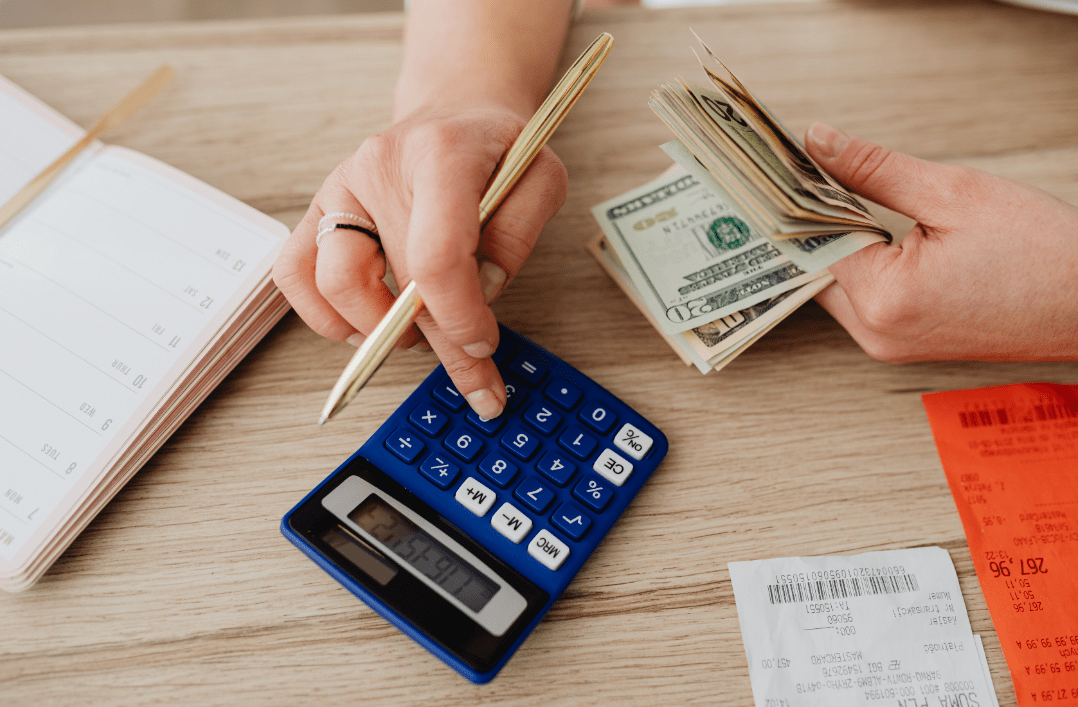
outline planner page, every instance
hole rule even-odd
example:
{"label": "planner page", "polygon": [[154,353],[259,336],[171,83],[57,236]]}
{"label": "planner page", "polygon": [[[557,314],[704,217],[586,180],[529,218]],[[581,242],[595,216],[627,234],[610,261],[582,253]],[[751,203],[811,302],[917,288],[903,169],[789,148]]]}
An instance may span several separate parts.
{"label": "planner page", "polygon": [[36,175],[61,155],[83,135],[83,131],[65,118],[56,113],[17,86],[0,76],[0,136],[7,136],[0,138],[0,204],[5,203]]}
{"label": "planner page", "polygon": [[[263,284],[288,231],[282,224],[161,163],[122,148],[106,147],[83,159],[0,235],[0,577],[14,576],[95,491],[110,463],[128,445],[159,402],[188,375],[209,344],[251,294]],[[31,167],[22,171],[14,161],[0,165],[0,185],[19,185],[35,173],[32,161],[19,157]],[[0,126],[18,121],[9,114],[23,107],[0,100]],[[40,149],[33,154],[52,151],[52,135],[38,119]],[[0,140],[4,151],[17,140],[13,137]],[[16,129],[20,144],[32,130]]]}

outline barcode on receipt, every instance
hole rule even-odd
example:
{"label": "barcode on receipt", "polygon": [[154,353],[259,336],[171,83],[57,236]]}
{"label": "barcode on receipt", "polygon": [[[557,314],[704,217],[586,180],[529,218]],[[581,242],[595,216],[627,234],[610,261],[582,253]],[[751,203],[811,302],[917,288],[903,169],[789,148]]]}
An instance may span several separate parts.
{"label": "barcode on receipt", "polygon": [[919,585],[915,575],[911,574],[879,576],[857,578],[822,580],[809,582],[778,584],[768,584],[768,592],[770,604],[780,604],[842,599],[864,596],[887,594],[898,594],[919,591]]}

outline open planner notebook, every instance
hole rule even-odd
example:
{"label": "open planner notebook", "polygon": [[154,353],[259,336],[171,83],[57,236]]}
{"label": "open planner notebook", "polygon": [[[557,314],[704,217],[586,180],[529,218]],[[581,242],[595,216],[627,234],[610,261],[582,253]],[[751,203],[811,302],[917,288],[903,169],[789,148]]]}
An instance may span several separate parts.
{"label": "open planner notebook", "polygon": [[[36,201],[0,234],[0,588],[16,592],[32,585],[141,466],[287,310],[287,304],[270,279],[271,266],[289,232],[284,225],[176,169],[127,148],[97,144],[84,154]],[[8,199],[84,134],[81,129],[13,84],[0,77],[0,204]]]}

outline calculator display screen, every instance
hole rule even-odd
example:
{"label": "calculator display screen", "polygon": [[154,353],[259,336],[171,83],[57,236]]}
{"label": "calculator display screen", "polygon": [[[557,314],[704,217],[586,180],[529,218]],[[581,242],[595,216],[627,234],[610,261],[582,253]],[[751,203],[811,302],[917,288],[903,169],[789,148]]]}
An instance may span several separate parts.
{"label": "calculator display screen", "polygon": [[432,537],[376,495],[371,495],[351,512],[348,517],[361,528],[369,533],[402,560],[410,565],[432,581],[445,592],[475,612],[480,612],[500,587]]}
{"label": "calculator display screen", "polygon": [[332,528],[323,535],[323,540],[354,565],[365,572],[381,585],[388,583],[397,573],[397,568],[386,562],[381,554],[376,552],[371,546],[354,535],[348,530],[338,525]]}

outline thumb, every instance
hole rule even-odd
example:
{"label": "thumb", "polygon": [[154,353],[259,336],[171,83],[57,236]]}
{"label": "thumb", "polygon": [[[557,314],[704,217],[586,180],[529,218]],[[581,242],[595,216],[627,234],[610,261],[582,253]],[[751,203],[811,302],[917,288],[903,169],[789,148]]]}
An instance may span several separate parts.
{"label": "thumb", "polygon": [[937,195],[947,166],[925,161],[900,152],[896,152],[859,138],[851,136],[827,124],[814,123],[806,133],[806,146],[811,156],[830,174],[848,188],[877,203],[921,222],[930,220],[933,207],[938,203]]}

